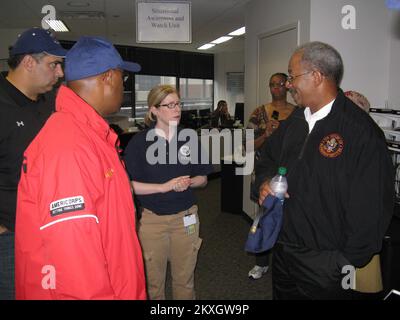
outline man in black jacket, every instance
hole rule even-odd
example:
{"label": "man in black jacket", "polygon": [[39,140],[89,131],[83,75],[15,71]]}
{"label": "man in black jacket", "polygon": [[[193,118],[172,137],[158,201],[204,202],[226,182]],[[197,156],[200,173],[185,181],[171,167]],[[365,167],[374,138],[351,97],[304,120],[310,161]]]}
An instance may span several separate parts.
{"label": "man in black jacket", "polygon": [[311,42],[298,48],[291,57],[288,70],[289,76],[286,84],[297,104],[304,107],[295,111],[268,140],[261,151],[261,159],[256,167],[256,182],[260,204],[271,191],[269,181],[281,165],[288,168],[288,192],[283,211],[283,225],[274,252],[272,272],[274,299],[345,299],[353,297],[352,284],[355,268],[364,267],[381,248],[382,241],[393,212],[394,196],[394,172],[383,133],[370,117],[345,96],[339,88],[343,73],[343,64],[340,54],[329,45],[319,42]]}
{"label": "man in black jacket", "polygon": [[14,299],[14,235],[17,188],[20,176],[23,152],[39,131],[54,109],[55,101],[55,95],[52,91],[59,78],[64,77],[61,65],[66,52],[50,32],[39,28],[32,28],[22,33],[11,48],[8,62],[10,71],[5,75],[0,74],[0,300],[7,300]]}

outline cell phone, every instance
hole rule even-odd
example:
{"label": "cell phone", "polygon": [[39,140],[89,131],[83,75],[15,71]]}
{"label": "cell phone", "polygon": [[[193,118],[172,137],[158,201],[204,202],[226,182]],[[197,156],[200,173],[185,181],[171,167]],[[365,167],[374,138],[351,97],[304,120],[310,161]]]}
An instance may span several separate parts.
{"label": "cell phone", "polygon": [[279,118],[279,112],[275,110],[274,110],[271,117],[276,120],[280,119]]}

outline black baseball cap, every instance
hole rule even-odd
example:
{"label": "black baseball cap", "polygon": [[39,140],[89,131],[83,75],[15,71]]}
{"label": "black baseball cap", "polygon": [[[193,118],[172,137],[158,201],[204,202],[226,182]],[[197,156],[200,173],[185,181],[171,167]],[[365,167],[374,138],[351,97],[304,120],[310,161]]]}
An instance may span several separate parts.
{"label": "black baseball cap", "polygon": [[25,31],[19,35],[15,43],[12,47],[10,51],[10,56],[18,55],[23,54],[29,54],[40,53],[44,52],[48,54],[61,57],[65,57],[67,50],[64,49],[50,31],[39,28],[32,28]]}

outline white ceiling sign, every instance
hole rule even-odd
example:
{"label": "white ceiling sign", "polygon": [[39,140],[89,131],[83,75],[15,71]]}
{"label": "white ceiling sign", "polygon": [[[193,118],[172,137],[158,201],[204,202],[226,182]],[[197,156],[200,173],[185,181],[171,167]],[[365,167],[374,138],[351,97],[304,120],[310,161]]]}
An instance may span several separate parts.
{"label": "white ceiling sign", "polygon": [[173,2],[149,1],[143,2],[137,1],[137,29],[136,39],[137,43],[191,43],[191,2]]}

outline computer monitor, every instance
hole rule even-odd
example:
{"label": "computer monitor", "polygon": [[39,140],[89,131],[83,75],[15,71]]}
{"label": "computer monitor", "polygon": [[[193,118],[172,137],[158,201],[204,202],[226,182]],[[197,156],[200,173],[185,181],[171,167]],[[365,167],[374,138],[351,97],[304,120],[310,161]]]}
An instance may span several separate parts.
{"label": "computer monitor", "polygon": [[234,121],[236,120],[230,119],[229,120],[225,120],[221,123],[220,127],[223,128],[233,128],[234,126]]}
{"label": "computer monitor", "polygon": [[240,120],[243,125],[244,123],[244,103],[239,103],[239,102],[235,104],[235,112],[234,114],[235,120]]}
{"label": "computer monitor", "polygon": [[200,109],[199,112],[199,116],[203,118],[204,117],[208,117],[210,116],[211,110],[209,109]]}
{"label": "computer monitor", "polygon": [[189,128],[196,129],[197,127],[197,110],[183,110],[181,113],[181,118],[180,125],[184,127],[185,128]]}
{"label": "computer monitor", "polygon": [[200,127],[202,127],[209,124],[210,122],[211,116],[210,118],[211,112],[211,110],[209,109],[199,109],[199,120],[198,122]]}

